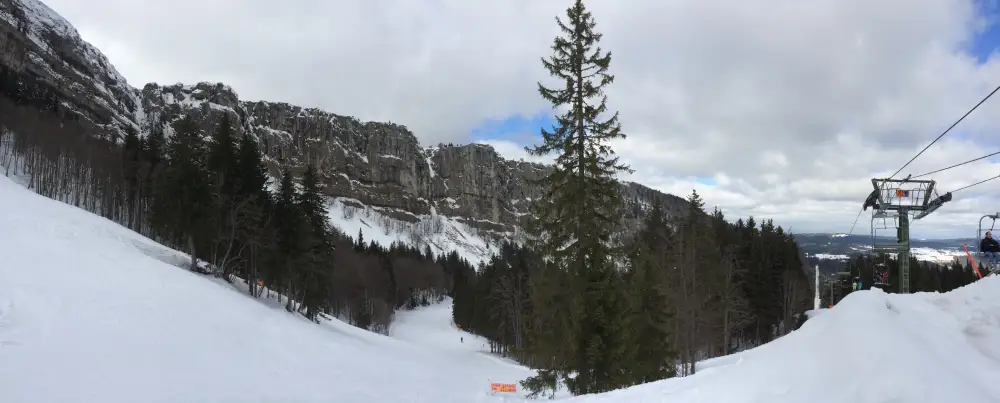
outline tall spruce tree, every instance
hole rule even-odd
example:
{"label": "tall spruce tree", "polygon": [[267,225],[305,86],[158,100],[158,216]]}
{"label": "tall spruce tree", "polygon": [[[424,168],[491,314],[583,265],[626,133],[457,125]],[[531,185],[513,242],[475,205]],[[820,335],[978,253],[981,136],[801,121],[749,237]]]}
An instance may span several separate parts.
{"label": "tall spruce tree", "polygon": [[288,295],[286,310],[293,311],[293,296],[296,291],[293,286],[298,278],[298,262],[302,251],[303,227],[303,218],[296,201],[297,197],[293,180],[290,172],[287,169],[283,172],[275,202],[276,241],[277,251],[274,257],[274,265],[270,280],[275,283],[284,285],[281,289]]}
{"label": "tall spruce tree", "polygon": [[209,221],[212,216],[211,205],[211,188],[205,167],[206,151],[205,143],[197,123],[188,115],[175,123],[175,133],[167,145],[168,162],[162,180],[157,189],[156,206],[154,213],[157,218],[156,222],[175,240],[180,240],[191,256],[191,269],[195,271],[198,258],[202,256],[209,227]]}
{"label": "tall spruce tree", "polygon": [[[596,22],[581,0],[576,0],[573,6],[567,9],[567,22],[555,18],[563,34],[555,38],[552,57],[541,61],[550,74],[562,80],[562,84],[550,89],[538,83],[539,93],[557,109],[565,109],[551,130],[542,129],[543,144],[525,149],[534,156],[559,152],[551,173],[543,179],[544,195],[534,206],[534,215],[530,230],[537,250],[552,263],[551,269],[568,272],[573,298],[560,300],[566,305],[552,306],[572,320],[565,332],[545,332],[552,336],[573,340],[569,348],[560,350],[569,356],[554,358],[552,367],[544,369],[539,378],[552,379],[549,370],[562,377],[576,371],[577,376],[565,381],[573,393],[590,393],[612,389],[621,383],[620,375],[625,342],[621,333],[623,329],[613,322],[621,319],[625,304],[623,286],[616,264],[621,254],[618,238],[623,201],[615,175],[631,169],[620,162],[606,142],[623,137],[617,113],[607,118],[601,118],[608,111],[604,89],[615,78],[607,72],[612,58],[597,45],[602,35],[595,32]],[[545,355],[554,352],[536,352]]]}
{"label": "tall spruce tree", "polygon": [[673,308],[669,307],[666,292],[667,280],[665,276],[668,262],[664,258],[664,249],[672,248],[672,235],[660,202],[655,200],[652,210],[645,219],[643,228],[638,235],[633,260],[633,278],[632,285],[633,308],[631,326],[634,338],[631,374],[633,383],[642,383],[673,377],[676,373],[675,365],[676,355],[672,345]]}
{"label": "tall spruce tree", "polygon": [[214,211],[212,257],[213,262],[223,270],[221,274],[229,275],[239,261],[235,252],[239,250],[239,242],[238,237],[240,214],[243,206],[239,206],[236,194],[239,180],[239,159],[236,141],[234,137],[230,117],[225,114],[213,134],[206,159],[206,165],[211,185]]}
{"label": "tall spruce tree", "polygon": [[314,321],[323,301],[329,292],[333,254],[332,229],[327,218],[318,174],[314,166],[310,164],[305,169],[302,180],[302,190],[297,199],[298,210],[302,213],[304,227],[302,241],[303,253],[299,269],[303,286],[303,303],[307,311],[307,316]]}
{"label": "tall spruce tree", "polygon": [[250,284],[249,291],[256,292],[255,281],[263,274],[258,271],[258,262],[269,257],[265,252],[271,249],[274,236],[274,223],[269,218],[273,209],[271,195],[266,187],[268,176],[263,160],[263,156],[256,138],[250,133],[244,132],[239,141],[237,164],[236,197],[239,207],[237,234],[240,244],[241,258],[244,262],[247,279]]}

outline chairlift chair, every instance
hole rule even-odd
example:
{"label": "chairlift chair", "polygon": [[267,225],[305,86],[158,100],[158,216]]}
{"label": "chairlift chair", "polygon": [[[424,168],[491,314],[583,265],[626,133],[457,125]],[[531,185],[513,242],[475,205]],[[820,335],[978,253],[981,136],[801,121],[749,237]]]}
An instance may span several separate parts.
{"label": "chairlift chair", "polygon": [[[884,290],[888,290],[890,286],[888,281],[889,275],[889,268],[885,262],[879,262],[874,264],[873,269],[873,279],[872,288],[878,288]],[[887,255],[884,259],[888,259]]]}
{"label": "chairlift chair", "polygon": [[[985,255],[985,251],[981,250],[981,242],[984,237],[986,232],[990,232],[994,231],[995,225],[997,220],[1000,219],[1000,212],[994,214],[982,216],[979,222],[975,247],[976,253],[975,255],[978,265],[987,269],[991,273],[995,273],[1000,268],[997,261],[987,262]],[[992,221],[990,228],[985,231],[983,222],[986,218],[990,218]],[[982,263],[990,263],[992,264],[985,265]]]}

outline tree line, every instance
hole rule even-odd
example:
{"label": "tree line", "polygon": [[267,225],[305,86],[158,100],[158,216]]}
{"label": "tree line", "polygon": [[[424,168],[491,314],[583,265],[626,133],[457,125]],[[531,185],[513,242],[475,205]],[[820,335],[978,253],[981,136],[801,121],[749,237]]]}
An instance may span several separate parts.
{"label": "tree line", "polygon": [[[705,212],[700,196],[694,191],[688,199],[691,208],[686,215],[669,217],[657,203],[646,214],[638,234],[625,243],[625,264],[611,274],[603,291],[610,302],[602,313],[603,319],[617,326],[614,336],[619,350],[607,364],[618,377],[595,390],[608,390],[695,372],[695,362],[764,344],[798,327],[805,318],[800,314],[811,307],[813,291],[792,236],[768,219],[758,224],[753,217],[728,222],[721,211]],[[531,367],[544,367],[566,347],[565,338],[547,337],[553,331],[565,337],[576,331],[571,315],[581,296],[567,286],[575,281],[570,273],[552,270],[532,248],[508,243],[478,273],[472,269],[455,274],[453,315],[456,325],[487,338],[492,352],[513,358]],[[554,375],[525,385],[536,391],[555,389]]]}
{"label": "tree line", "polygon": [[494,352],[505,354],[539,370],[537,375],[521,383],[535,397],[564,386],[573,394],[596,393],[673,376],[694,373],[696,361],[764,343],[790,331],[800,323],[813,295],[797,244],[789,234],[769,220],[759,223],[752,218],[729,223],[718,209],[708,214],[700,195],[693,191],[688,199],[689,211],[667,216],[658,201],[642,208],[646,211],[640,230],[634,236],[626,230],[621,212],[628,206],[615,177],[632,169],[617,158],[608,142],[625,138],[617,113],[609,113],[603,88],[615,80],[608,71],[612,57],[598,45],[602,35],[596,32],[593,17],[580,0],[567,9],[566,19],[556,18],[561,34],[554,39],[552,57],[542,59],[543,65],[559,82],[551,87],[538,83],[539,94],[561,112],[551,129],[541,129],[542,142],[525,150],[534,155],[557,155],[552,171],[536,182],[543,190],[543,196],[535,199],[525,227],[527,239],[524,245],[508,245],[479,272],[465,271],[455,276],[453,313],[456,324],[488,338]]}
{"label": "tree line", "polygon": [[20,178],[37,193],[93,212],[192,256],[187,268],[245,285],[248,293],[276,298],[283,296],[286,309],[316,320],[321,313],[339,317],[360,327],[385,333],[395,310],[436,302],[451,292],[452,272],[472,265],[455,254],[440,256],[401,244],[381,245],[364,243],[362,233],[354,240],[328,224],[321,174],[311,164],[285,169],[275,185],[264,164],[264,157],[255,135],[238,130],[235,114],[225,115],[208,134],[190,115],[169,124],[160,121],[147,136],[128,129],[123,135],[82,118],[59,100],[59,95],[37,78],[0,66],[0,166],[6,175]]}
{"label": "tree line", "polygon": [[[864,255],[855,255],[841,265],[845,274],[837,276],[832,282],[827,282],[821,292],[822,300],[825,305],[835,304],[852,292],[858,290],[868,290],[874,287],[890,293],[896,293],[899,289],[899,261],[883,253],[872,256]],[[947,292],[975,282],[979,278],[969,262],[954,261],[948,264],[919,261],[916,257],[910,256],[910,292]],[[880,279],[885,285],[876,285],[876,279]],[[859,289],[855,284],[861,284]]]}

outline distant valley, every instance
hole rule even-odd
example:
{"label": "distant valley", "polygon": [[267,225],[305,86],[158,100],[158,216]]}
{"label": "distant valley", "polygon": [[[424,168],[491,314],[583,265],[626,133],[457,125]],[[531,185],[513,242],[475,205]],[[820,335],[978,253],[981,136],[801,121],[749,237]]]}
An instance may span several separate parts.
{"label": "distant valley", "polygon": [[[798,234],[794,236],[800,248],[811,266],[819,264],[821,270],[828,273],[839,270],[843,267],[843,263],[848,257],[863,253],[867,253],[871,250],[872,240],[869,235],[863,234],[807,233],[809,234]],[[913,254],[918,260],[927,262],[945,264],[953,262],[956,257],[961,258],[965,253],[962,248],[963,243],[971,248],[978,242],[971,238],[941,239],[911,239],[911,249]],[[879,237],[880,242],[890,243],[895,241],[888,237]]]}

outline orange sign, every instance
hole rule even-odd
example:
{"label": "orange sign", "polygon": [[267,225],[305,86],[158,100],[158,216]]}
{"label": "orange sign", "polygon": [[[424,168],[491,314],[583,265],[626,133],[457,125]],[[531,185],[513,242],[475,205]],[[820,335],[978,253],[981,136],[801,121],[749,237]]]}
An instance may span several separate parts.
{"label": "orange sign", "polygon": [[909,197],[909,193],[911,193],[907,190],[899,189],[896,189],[896,197],[902,198],[907,197]]}
{"label": "orange sign", "polygon": [[516,392],[516,384],[491,383],[491,390],[497,392],[507,392],[512,393]]}

